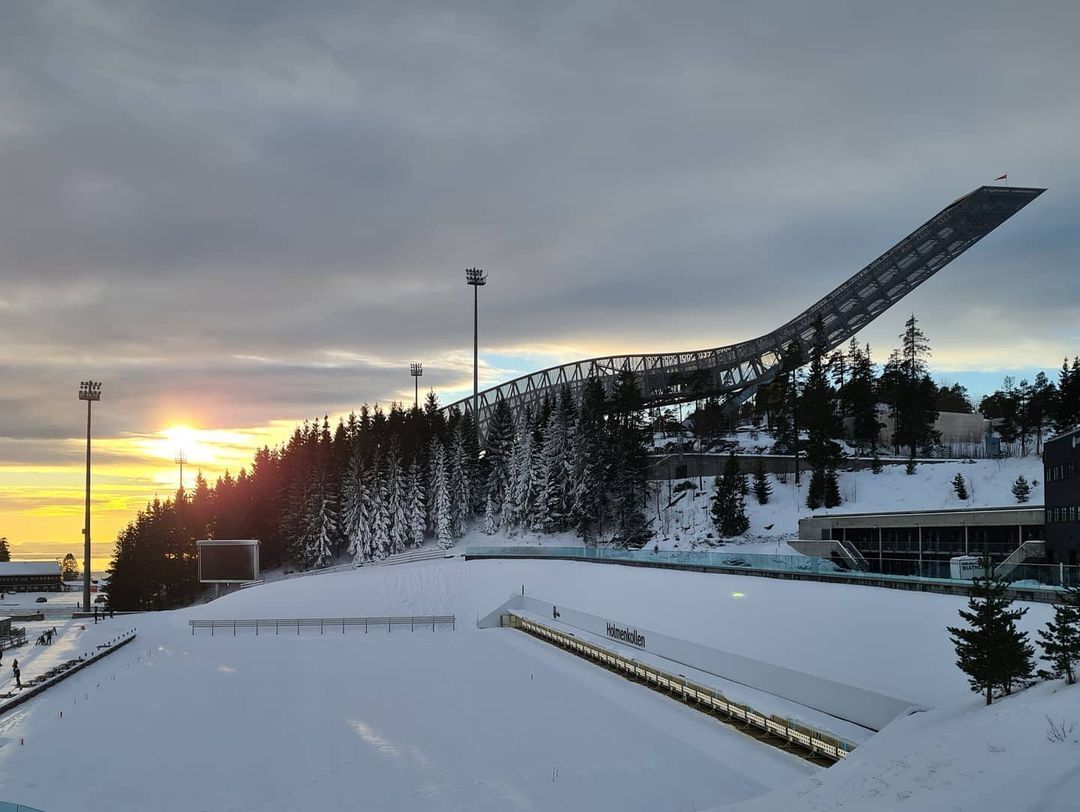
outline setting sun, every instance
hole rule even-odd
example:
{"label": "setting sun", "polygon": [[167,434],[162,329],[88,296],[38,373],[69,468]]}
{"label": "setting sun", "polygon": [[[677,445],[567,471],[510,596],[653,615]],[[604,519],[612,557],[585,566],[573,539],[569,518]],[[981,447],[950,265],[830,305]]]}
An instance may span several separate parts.
{"label": "setting sun", "polygon": [[185,425],[177,425],[166,429],[161,432],[165,440],[164,456],[175,458],[182,451],[186,461],[194,463],[213,463],[212,449],[200,441],[200,432]]}

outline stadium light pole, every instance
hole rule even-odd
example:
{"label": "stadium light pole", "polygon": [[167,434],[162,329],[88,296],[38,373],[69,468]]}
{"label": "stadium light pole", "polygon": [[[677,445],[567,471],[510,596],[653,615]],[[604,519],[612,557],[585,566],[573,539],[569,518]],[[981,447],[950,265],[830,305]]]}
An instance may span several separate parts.
{"label": "stadium light pole", "polygon": [[91,408],[94,401],[100,400],[101,394],[101,382],[83,381],[80,386],[78,395],[79,399],[87,402],[86,463],[85,500],[85,510],[83,534],[84,538],[83,606],[83,612],[90,612],[91,564],[91,529],[90,506],[91,482]]}
{"label": "stadium light pole", "polygon": [[179,491],[182,495],[184,491],[183,467],[187,460],[182,448],[177,450],[177,452],[174,458],[174,462],[179,465]]}
{"label": "stadium light pole", "polygon": [[480,425],[478,417],[478,288],[486,284],[487,274],[479,268],[470,268],[465,271],[467,284],[474,287],[474,380],[472,406],[472,416],[477,431],[479,434]]}
{"label": "stadium light pole", "polygon": [[414,409],[418,408],[418,379],[423,373],[423,368],[422,363],[418,362],[410,363],[410,373],[413,378],[414,376]]}

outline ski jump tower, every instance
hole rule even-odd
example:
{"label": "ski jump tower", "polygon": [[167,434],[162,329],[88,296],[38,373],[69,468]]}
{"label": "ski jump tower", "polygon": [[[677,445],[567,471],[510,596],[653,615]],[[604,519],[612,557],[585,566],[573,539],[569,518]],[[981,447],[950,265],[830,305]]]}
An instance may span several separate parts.
{"label": "ski jump tower", "polygon": [[[596,377],[610,395],[617,375],[627,369],[636,373],[646,408],[719,397],[726,406],[733,407],[748,399],[759,386],[775,379],[782,369],[782,359],[798,345],[806,355],[813,341],[815,323],[820,316],[829,350],[841,344],[1041,194],[1046,189],[993,186],[982,186],[952,203],[816,303],[785,324],[763,336],[732,345],[687,352],[599,357],[565,364],[534,372],[479,392],[477,409],[479,427],[484,431],[496,402],[505,398],[515,414],[526,408],[535,411],[546,398],[555,398],[565,384],[576,397],[589,377]],[[445,406],[472,412],[472,397]]]}

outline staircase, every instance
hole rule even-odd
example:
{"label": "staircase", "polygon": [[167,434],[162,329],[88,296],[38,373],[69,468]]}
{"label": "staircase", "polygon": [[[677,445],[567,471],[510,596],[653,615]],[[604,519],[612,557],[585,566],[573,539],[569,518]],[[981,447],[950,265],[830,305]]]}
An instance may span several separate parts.
{"label": "staircase", "polygon": [[1016,568],[1031,559],[1045,558],[1045,541],[1039,540],[1025,541],[1006,558],[995,567],[995,575],[1003,579]]}
{"label": "staircase", "polygon": [[868,571],[870,568],[868,562],[856,546],[845,541],[835,540],[841,551],[841,554],[855,570],[862,571]]}
{"label": "staircase", "polygon": [[409,563],[419,561],[440,559],[454,556],[453,550],[446,550],[436,547],[431,548],[419,549],[407,551],[389,556],[381,560],[373,562],[368,565],[387,565]]}

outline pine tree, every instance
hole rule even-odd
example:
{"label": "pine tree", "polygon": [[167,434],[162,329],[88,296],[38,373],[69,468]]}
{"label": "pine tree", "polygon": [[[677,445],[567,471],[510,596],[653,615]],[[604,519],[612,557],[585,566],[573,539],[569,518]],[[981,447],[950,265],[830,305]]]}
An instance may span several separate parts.
{"label": "pine tree", "polygon": [[909,457],[914,458],[920,449],[927,450],[940,440],[940,434],[933,428],[939,414],[936,407],[937,388],[928,374],[928,359],[931,353],[929,342],[918,325],[918,321],[913,314],[905,324],[905,331],[900,335],[901,346],[892,353],[882,375],[881,388],[890,403],[894,422],[893,444],[897,454],[903,446],[909,450]]}
{"label": "pine tree", "polygon": [[828,509],[838,507],[842,502],[839,486],[837,472],[833,467],[826,470],[824,477],[824,490],[823,501],[824,507]]}
{"label": "pine tree", "polygon": [[533,497],[533,434],[529,424],[529,417],[526,413],[519,419],[511,464],[510,478],[504,499],[501,525],[508,530],[525,526],[531,513]]}
{"label": "pine tree", "polygon": [[814,469],[811,474],[809,485],[807,490],[806,507],[811,510],[815,510],[819,509],[823,506],[825,498],[825,476],[823,471]]}
{"label": "pine tree", "polygon": [[883,465],[880,456],[876,447],[874,447],[872,452],[871,461],[871,469],[873,474],[877,475],[881,473],[883,469]]}
{"label": "pine tree", "polygon": [[715,491],[711,511],[713,522],[721,536],[730,537],[742,535],[749,529],[749,522],[745,510],[745,503],[739,482],[743,478],[735,455],[733,453],[728,456],[722,476],[714,480]]}
{"label": "pine tree", "polygon": [[380,560],[391,554],[390,529],[389,496],[384,462],[379,462],[373,469],[371,488],[371,530],[369,560]]}
{"label": "pine tree", "polygon": [[1011,490],[1018,503],[1025,503],[1029,500],[1031,491],[1031,486],[1023,475],[1019,475],[1013,484]]}
{"label": "pine tree", "polygon": [[1039,633],[1038,642],[1043,651],[1041,659],[1049,663],[1049,668],[1039,670],[1038,675],[1045,679],[1065,678],[1067,684],[1074,684],[1076,680],[1076,664],[1080,659],[1080,586],[1066,587],[1060,602],[1054,604],[1054,616]]}
{"label": "pine tree", "polygon": [[361,545],[364,534],[361,526],[364,519],[363,490],[363,462],[358,450],[354,449],[350,456],[341,485],[342,502],[341,509],[341,529],[347,544],[347,551],[357,563],[362,562]]}
{"label": "pine tree", "polygon": [[432,482],[431,500],[434,506],[433,511],[435,522],[435,535],[441,548],[448,549],[453,546],[451,497],[446,467],[446,455],[444,447],[440,441],[433,439],[431,456]]}
{"label": "pine tree", "polygon": [[489,493],[486,500],[483,525],[482,530],[486,535],[493,535],[497,533],[499,528],[499,511],[495,506],[495,502],[491,493]]}
{"label": "pine tree", "polygon": [[424,485],[419,461],[415,455],[408,469],[408,505],[409,537],[413,547],[419,547],[423,545],[425,536],[426,516]]}
{"label": "pine tree", "polygon": [[645,430],[641,420],[642,397],[637,375],[630,370],[623,370],[617,375],[611,401],[613,427],[611,433],[611,480],[613,495],[612,504],[616,527],[615,538],[621,546],[640,548],[649,539],[650,531],[644,511],[648,465]]}
{"label": "pine tree", "polygon": [[759,462],[754,478],[753,492],[759,504],[763,505],[768,503],[772,493],[772,487],[767,474],[763,463]]}
{"label": "pine tree", "polygon": [[502,505],[510,480],[515,435],[513,417],[508,401],[500,399],[493,408],[485,440],[486,484],[485,507],[485,533],[490,523],[497,531],[502,512]]}
{"label": "pine tree", "polygon": [[604,418],[606,397],[603,387],[595,377],[590,377],[584,384],[580,411],[572,432],[571,444],[572,452],[571,523],[586,544],[602,536],[604,522],[608,512],[608,486],[610,450],[608,428]]}
{"label": "pine tree", "polygon": [[310,526],[306,535],[306,548],[304,556],[306,565],[313,568],[321,568],[327,566],[333,556],[339,533],[337,512],[333,497],[325,479],[320,478],[310,490],[310,508],[308,514]]}
{"label": "pine tree", "polygon": [[909,476],[914,475],[917,471],[917,466],[914,455],[909,456],[908,460],[905,466],[905,474]]}
{"label": "pine tree", "polygon": [[387,548],[390,554],[400,553],[410,545],[412,538],[412,530],[406,491],[406,486],[399,453],[395,443],[392,442],[387,454],[383,475],[387,497],[386,510],[389,528]]}
{"label": "pine tree", "polygon": [[816,323],[808,375],[803,388],[799,410],[801,423],[808,433],[805,454],[811,469],[821,474],[828,468],[835,465],[841,456],[841,448],[834,438],[840,434],[840,426],[833,407],[834,392],[830,384],[825,360],[826,342],[823,325],[819,317]]}
{"label": "pine tree", "polygon": [[0,537],[0,562],[10,562],[10,551],[7,537]]}
{"label": "pine tree", "polygon": [[967,500],[969,496],[965,480],[962,474],[958,472],[952,480],[952,484],[956,497],[961,500]]}
{"label": "pine tree", "polygon": [[465,532],[467,519],[472,515],[472,480],[468,450],[466,421],[460,420],[454,429],[448,455],[448,475],[451,511],[451,534],[456,538],[463,536]]}
{"label": "pine tree", "polygon": [[985,694],[987,706],[992,703],[994,689],[1000,689],[1009,695],[1015,682],[1030,678],[1033,668],[1032,658],[1034,651],[1027,641],[1027,635],[1017,627],[1016,622],[1027,612],[1027,608],[1011,609],[1012,601],[1006,594],[1008,584],[990,572],[990,562],[985,560],[984,565],[988,575],[974,580],[967,610],[960,610],[959,614],[968,627],[947,627],[957,651],[957,665],[968,676],[972,691]]}

